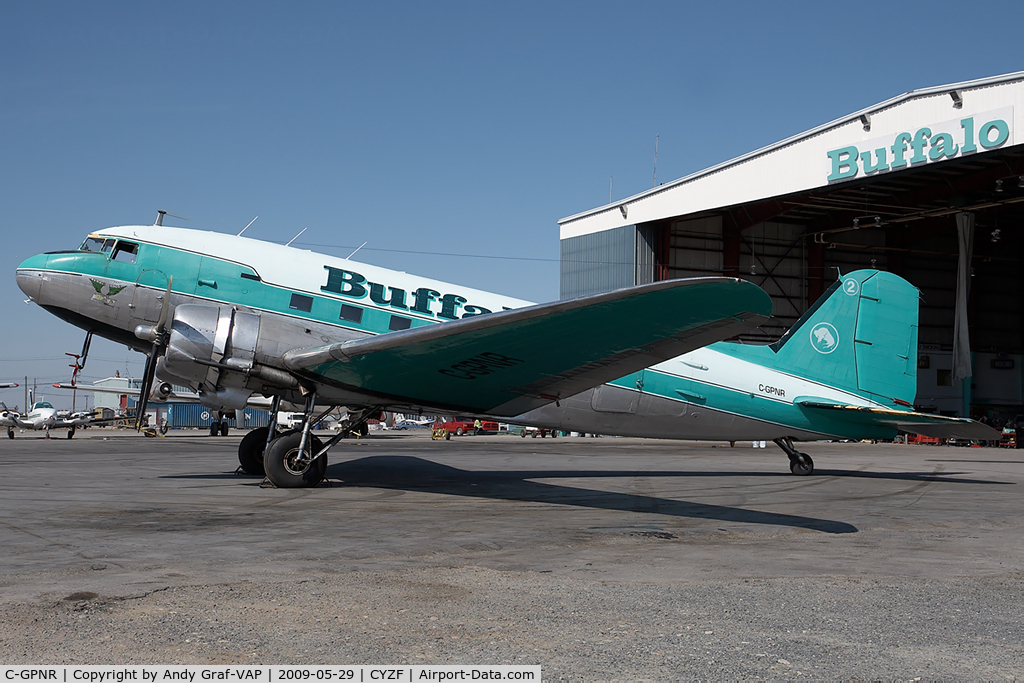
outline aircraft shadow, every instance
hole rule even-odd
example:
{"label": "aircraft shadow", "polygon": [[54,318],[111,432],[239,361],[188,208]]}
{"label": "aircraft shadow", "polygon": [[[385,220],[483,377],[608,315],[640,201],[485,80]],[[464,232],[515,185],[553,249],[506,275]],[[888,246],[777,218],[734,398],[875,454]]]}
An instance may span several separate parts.
{"label": "aircraft shadow", "polygon": [[834,534],[856,533],[859,529],[845,522],[632,494],[592,490],[531,481],[561,477],[615,476],[684,476],[688,473],[553,471],[468,471],[409,456],[373,456],[328,466],[327,477],[344,481],[349,486],[422,491],[440,494],[499,500],[566,505],[596,509],[656,514],[677,517],[802,528]]}

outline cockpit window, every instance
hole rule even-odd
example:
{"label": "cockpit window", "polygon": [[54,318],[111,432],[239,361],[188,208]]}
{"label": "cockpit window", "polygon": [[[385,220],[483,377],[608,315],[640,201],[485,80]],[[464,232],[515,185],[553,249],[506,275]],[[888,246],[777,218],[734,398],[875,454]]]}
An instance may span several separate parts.
{"label": "cockpit window", "polygon": [[84,242],[79,249],[80,251],[94,252],[109,253],[113,247],[115,240],[110,238],[104,238],[89,236]]}
{"label": "cockpit window", "polygon": [[116,261],[120,261],[128,263],[135,263],[138,248],[137,244],[121,240],[118,241],[111,258]]}

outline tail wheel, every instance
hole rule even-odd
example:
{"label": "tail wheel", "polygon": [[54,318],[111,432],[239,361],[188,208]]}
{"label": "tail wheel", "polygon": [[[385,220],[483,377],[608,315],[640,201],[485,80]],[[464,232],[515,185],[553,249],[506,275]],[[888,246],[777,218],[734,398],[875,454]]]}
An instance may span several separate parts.
{"label": "tail wheel", "polygon": [[[327,465],[326,455],[311,462],[301,463],[299,449],[302,433],[297,430],[280,435],[272,441],[264,454],[264,467],[267,478],[278,488],[314,487],[325,477]],[[322,441],[310,433],[306,447],[306,456],[317,453],[322,447]]]}
{"label": "tail wheel", "polygon": [[814,465],[813,461],[809,455],[802,453],[798,453],[799,457],[790,460],[791,471],[794,475],[805,476],[812,474],[814,470]]}
{"label": "tail wheel", "polygon": [[265,475],[264,462],[264,456],[269,428],[264,427],[250,431],[241,441],[238,448],[238,457],[241,468],[248,474],[260,476]]}

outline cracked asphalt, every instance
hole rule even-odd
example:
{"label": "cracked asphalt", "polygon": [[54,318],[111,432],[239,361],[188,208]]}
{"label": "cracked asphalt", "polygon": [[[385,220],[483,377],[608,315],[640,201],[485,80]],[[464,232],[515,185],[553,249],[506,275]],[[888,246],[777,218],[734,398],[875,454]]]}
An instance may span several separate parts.
{"label": "cracked asphalt", "polygon": [[151,440],[125,432],[89,429],[69,441],[25,434],[0,444],[0,662],[7,664],[233,663],[384,664],[399,663],[540,664],[550,680],[658,680],[735,678],[1004,679],[1024,678],[1024,544],[1021,521],[1024,456],[1015,450],[829,443],[806,445],[819,470],[811,477],[793,477],[779,449],[632,439],[524,439],[495,435],[431,442],[425,433],[380,434],[344,443],[331,453],[330,486],[290,491],[261,488],[259,478],[235,475],[237,436],[211,438],[188,432]]}

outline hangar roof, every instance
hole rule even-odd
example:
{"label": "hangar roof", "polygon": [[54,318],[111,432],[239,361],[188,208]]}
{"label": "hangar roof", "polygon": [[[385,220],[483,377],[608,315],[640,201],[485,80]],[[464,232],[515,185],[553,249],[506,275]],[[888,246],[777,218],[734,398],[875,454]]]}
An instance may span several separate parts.
{"label": "hangar roof", "polygon": [[[838,202],[844,186],[897,185],[904,191],[926,186],[950,172],[963,173],[968,167],[995,161],[989,153],[1003,151],[1018,157],[1024,150],[1024,135],[1015,137],[1015,131],[1024,129],[1024,71],[1010,74],[911,91],[745,155],[619,201],[559,220],[561,239],[629,225],[698,214],[716,209],[802,193],[821,188],[829,192],[832,202]],[[841,207],[808,205],[787,207],[787,215]],[[919,212],[903,220],[923,217]]]}

